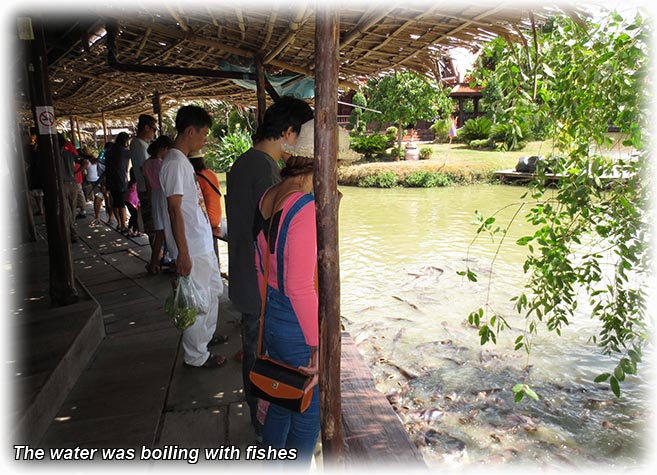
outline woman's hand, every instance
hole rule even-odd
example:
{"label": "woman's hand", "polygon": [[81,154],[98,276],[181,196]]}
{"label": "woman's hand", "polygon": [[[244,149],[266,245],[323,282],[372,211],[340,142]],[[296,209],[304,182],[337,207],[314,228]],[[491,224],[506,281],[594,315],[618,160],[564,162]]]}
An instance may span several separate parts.
{"label": "woman's hand", "polygon": [[309,361],[308,366],[302,366],[298,367],[298,369],[307,373],[313,375],[310,385],[312,387],[318,384],[319,359],[319,355],[316,347],[311,347],[311,353]]}

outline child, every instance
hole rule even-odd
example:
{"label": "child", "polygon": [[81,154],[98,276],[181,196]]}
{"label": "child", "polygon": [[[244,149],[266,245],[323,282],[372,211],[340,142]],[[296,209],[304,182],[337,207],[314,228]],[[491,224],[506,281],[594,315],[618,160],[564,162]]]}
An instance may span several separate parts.
{"label": "child", "polygon": [[451,145],[453,137],[456,137],[457,133],[457,118],[454,116],[452,116],[452,124],[449,130],[449,142]]}
{"label": "child", "polygon": [[128,188],[124,197],[125,204],[130,215],[127,227],[122,233],[124,236],[131,237],[138,237],[142,235],[138,230],[138,217],[139,201],[137,189],[137,184],[132,168],[129,174]]}
{"label": "child", "polygon": [[151,258],[150,262],[146,267],[147,272],[152,275],[157,274],[160,269],[160,262],[164,240],[164,220],[169,218],[167,210],[166,198],[163,196],[159,179],[159,173],[162,166],[164,156],[173,145],[173,141],[169,136],[163,135],[150,144],[147,151],[150,156],[144,163],[142,171],[144,177],[147,190],[151,195],[151,213],[152,223],[148,223],[148,229],[153,231],[149,233],[149,240],[151,244]]}

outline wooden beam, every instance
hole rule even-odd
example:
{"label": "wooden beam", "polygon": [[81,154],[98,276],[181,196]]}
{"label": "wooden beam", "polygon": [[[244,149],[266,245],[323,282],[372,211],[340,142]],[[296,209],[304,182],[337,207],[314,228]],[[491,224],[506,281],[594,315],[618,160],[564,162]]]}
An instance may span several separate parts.
{"label": "wooden beam", "polygon": [[401,60],[396,62],[394,66],[398,66],[415,57],[420,53],[439,42],[443,39],[453,37],[458,32],[468,27],[473,24],[479,24],[481,19],[494,14],[503,8],[503,5],[487,11],[470,19],[462,19],[463,23],[448,31],[448,32],[439,34],[435,39],[422,48],[414,50],[414,52]]}
{"label": "wooden beam", "polygon": [[340,317],[340,288],[338,242],[338,218],[337,165],[338,138],[337,117],[338,74],[339,68],[339,12],[328,3],[317,0],[316,4],[315,31],[315,70],[317,75],[315,86],[315,133],[314,150],[316,159],[314,163],[314,185],[317,226],[319,300],[320,353],[320,403],[323,455],[325,463],[336,468],[343,467],[344,455],[341,410],[340,375],[341,338]]}
{"label": "wooden beam", "polygon": [[[120,19],[124,24],[131,25],[143,28],[150,28],[154,32],[171,37],[184,40],[194,45],[205,46],[224,51],[242,57],[253,59],[255,52],[231,46],[213,39],[205,38],[191,32],[186,32],[168,27],[152,22],[148,22],[129,19],[116,15],[115,18]],[[291,71],[311,77],[315,76],[313,68],[296,66],[274,59],[268,63],[274,67]],[[350,81],[341,80],[340,85],[345,88],[358,89],[358,85]]]}
{"label": "wooden beam", "polygon": [[264,64],[268,64],[270,62],[288,46],[295,38],[300,29],[310,16],[305,16],[306,8],[304,5],[300,10],[298,10],[293,20],[289,22],[289,31],[288,33],[275,48],[264,57]]}
{"label": "wooden beam", "polygon": [[188,27],[186,22],[182,18],[171,6],[167,6],[166,8],[169,13],[174,19],[178,24],[183,31],[190,31],[189,27]]}
{"label": "wooden beam", "polygon": [[372,9],[377,12],[375,15],[368,18],[364,18],[369,14],[364,14],[357,25],[343,36],[340,41],[340,47],[343,48],[358,38],[378,22],[387,17],[394,8],[382,9],[376,1]]}

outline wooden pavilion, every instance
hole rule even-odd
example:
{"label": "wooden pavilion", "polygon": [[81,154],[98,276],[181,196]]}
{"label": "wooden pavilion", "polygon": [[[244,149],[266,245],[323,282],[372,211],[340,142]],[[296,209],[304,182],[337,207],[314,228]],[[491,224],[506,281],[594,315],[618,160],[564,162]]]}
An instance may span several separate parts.
{"label": "wooden pavilion", "polygon": [[[320,302],[322,424],[323,448],[327,457],[339,462],[343,457],[342,413],[340,395],[340,287],[338,245],[338,199],[336,172],[337,136],[331,132],[336,121],[338,92],[357,88],[367,77],[395,69],[409,69],[440,80],[450,46],[474,49],[498,35],[514,41],[551,15],[577,15],[583,13],[561,6],[520,5],[515,2],[432,2],[419,0],[407,2],[297,2],[292,6],[276,2],[260,5],[214,2],[201,5],[137,4],[133,7],[76,6],[76,10],[28,6],[16,12],[18,61],[14,65],[17,124],[31,116],[39,127],[38,145],[45,163],[49,163],[48,182],[44,185],[50,262],[50,295],[54,305],[64,305],[76,299],[67,228],[64,224],[61,173],[53,132],[55,122],[64,120],[103,123],[107,120],[133,118],[142,113],[162,112],[196,99],[219,99],[243,105],[257,105],[257,117],[262,117],[267,104],[286,92],[284,86],[274,87],[274,78],[285,78],[284,85],[307,79],[314,81],[316,167],[314,180],[317,211]],[[30,213],[20,213],[27,218],[21,227],[24,239],[30,239]],[[25,190],[18,190],[18,205],[26,207]],[[253,88],[244,87],[244,81],[255,84]]]}

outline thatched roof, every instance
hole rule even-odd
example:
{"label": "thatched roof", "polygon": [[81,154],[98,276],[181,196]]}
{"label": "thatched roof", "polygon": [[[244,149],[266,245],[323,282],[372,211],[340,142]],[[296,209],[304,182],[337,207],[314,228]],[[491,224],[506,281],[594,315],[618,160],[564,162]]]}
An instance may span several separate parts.
{"label": "thatched roof", "polygon": [[[293,83],[298,78],[313,77],[314,59],[315,2],[298,1],[289,6],[276,1],[259,4],[231,1],[194,5],[176,2],[174,6],[136,2],[134,7],[105,8],[92,6],[51,12],[24,10],[16,14],[44,21],[50,67],[50,82],[56,113],[60,117],[76,116],[84,120],[100,120],[101,110],[109,118],[136,117],[139,113],[152,112],[152,97],[157,90],[162,98],[163,109],[177,105],[181,100],[204,99],[219,99],[245,105],[256,105],[256,94],[229,79],[191,75],[116,71],[117,65],[192,69],[195,74],[216,72],[227,64],[252,68],[255,56],[260,56],[270,77],[285,76]],[[530,20],[539,25],[549,14],[563,14],[565,9],[512,2],[463,1],[459,2],[416,1],[390,2],[334,1],[340,13],[340,84],[345,90],[358,85],[367,76],[393,69],[413,70],[440,79],[451,73],[445,60],[451,47],[464,47],[474,50],[499,34],[513,41],[523,31],[531,35]],[[108,59],[108,47],[112,42],[108,31],[115,31],[113,65]]]}

